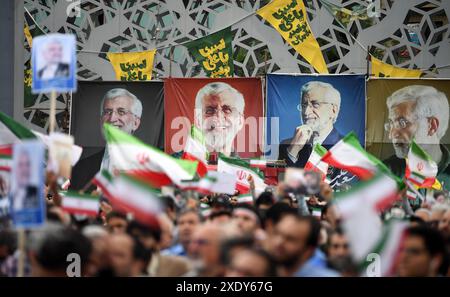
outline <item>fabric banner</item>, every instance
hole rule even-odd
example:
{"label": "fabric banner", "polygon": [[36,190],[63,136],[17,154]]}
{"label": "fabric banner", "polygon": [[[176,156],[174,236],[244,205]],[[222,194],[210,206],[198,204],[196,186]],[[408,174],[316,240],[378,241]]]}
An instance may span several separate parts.
{"label": "fabric banner", "polygon": [[[78,173],[84,172],[81,178],[78,174],[78,180],[72,180],[71,189],[81,189],[98,171],[105,155],[105,140],[102,133],[102,123],[109,123],[125,131],[131,132],[135,136],[147,144],[163,149],[164,133],[163,120],[164,116],[163,93],[163,82],[80,82],[78,92],[73,95],[72,105],[71,132],[75,139],[75,143],[83,147],[83,153],[78,164],[74,167],[72,179],[76,179]],[[142,113],[139,117],[135,115],[136,109],[132,99],[128,98],[127,92],[136,97],[142,105]],[[116,99],[102,103],[102,99],[107,95]]]}
{"label": "fabric banner", "polygon": [[147,81],[152,79],[152,74],[154,59],[156,53],[156,49],[147,51],[140,52],[118,53],[108,53],[107,55],[114,69],[116,75],[116,79],[122,81]]}
{"label": "fabric banner", "polygon": [[449,118],[450,80],[441,79],[437,80],[429,79],[380,79],[369,79],[367,90],[367,151],[382,160],[395,175],[403,177],[405,173],[407,156],[413,139],[437,164],[437,179],[446,190],[450,190],[450,158],[449,149],[450,145]]}
{"label": "fabric banner", "polygon": [[387,77],[410,78],[418,78],[422,75],[422,71],[418,70],[400,68],[400,67],[393,66],[383,62],[375,57],[371,56],[372,75],[376,77]]}
{"label": "fabric banner", "polygon": [[188,43],[186,46],[191,54],[193,55],[196,60],[202,67],[208,77],[215,78],[232,77],[234,72],[232,48],[232,38],[231,27],[227,27],[227,28],[197,40]]}
{"label": "fabric banner", "polygon": [[[316,76],[308,75],[286,75],[268,74],[267,79],[267,106],[266,139],[265,154],[267,159],[285,160],[289,167],[298,167],[303,168],[306,164],[315,144],[319,144],[328,150],[348,133],[354,131],[360,143],[364,147],[365,125],[365,79],[363,75]],[[350,180],[345,174],[339,177],[338,170],[328,172],[332,175],[331,180],[331,185],[342,184],[342,179]],[[291,144],[304,143],[303,147]]]}
{"label": "fabric banner", "polygon": [[206,147],[209,153],[216,152],[223,153],[228,156],[247,158],[260,156],[262,152],[262,139],[264,122],[263,115],[263,106],[261,78],[200,79],[182,78],[173,79],[169,78],[164,81],[165,107],[165,151],[170,154],[175,153],[180,156],[185,148],[188,135],[189,135],[192,123],[203,133]]}
{"label": "fabric banner", "polygon": [[318,73],[329,73],[319,45],[312,32],[307,19],[306,9],[302,0],[279,0],[271,3],[258,10],[257,13],[274,27],[290,45],[316,69]]}

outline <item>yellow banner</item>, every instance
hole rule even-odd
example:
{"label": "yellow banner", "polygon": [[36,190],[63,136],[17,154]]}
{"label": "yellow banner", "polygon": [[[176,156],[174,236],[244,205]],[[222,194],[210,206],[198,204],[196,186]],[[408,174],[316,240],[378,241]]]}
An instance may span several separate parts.
{"label": "yellow banner", "polygon": [[32,47],[32,38],[29,27],[27,26],[29,25],[25,25],[24,30],[24,34],[26,38],[27,42],[28,43],[30,48]]}
{"label": "yellow banner", "polygon": [[372,74],[373,76],[378,77],[387,77],[410,78],[418,78],[422,75],[422,71],[418,70],[405,69],[403,68],[397,67],[387,64],[376,58],[372,56],[371,55]]}
{"label": "yellow banner", "polygon": [[274,0],[273,2],[258,10],[257,13],[259,15],[272,25],[293,48],[307,61],[315,68],[318,73],[329,73],[319,45],[312,32],[307,20],[307,15],[303,0]]}
{"label": "yellow banner", "polygon": [[107,55],[114,69],[116,75],[116,79],[122,81],[142,81],[151,80],[152,76],[152,72],[154,59],[156,50],[151,50],[149,51],[140,52],[120,53],[108,53]]}

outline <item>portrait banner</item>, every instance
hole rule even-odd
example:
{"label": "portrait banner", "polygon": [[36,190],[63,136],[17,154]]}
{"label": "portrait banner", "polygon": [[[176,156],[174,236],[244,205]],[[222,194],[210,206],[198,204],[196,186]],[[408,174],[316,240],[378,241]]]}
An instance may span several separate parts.
{"label": "portrait banner", "polygon": [[279,0],[271,3],[258,10],[257,13],[259,15],[272,25],[291,46],[307,61],[315,68],[318,73],[328,73],[327,65],[324,59],[319,45],[312,32],[308,22],[306,10],[303,0]]}
{"label": "portrait banner", "polygon": [[169,78],[164,81],[165,113],[165,152],[171,154],[176,153],[181,156],[185,148],[192,123],[202,132],[208,153],[223,153],[227,156],[246,158],[259,157],[262,153],[263,127],[264,125],[262,87],[261,78],[225,78],[221,79]]}
{"label": "portrait banner", "polygon": [[[73,95],[72,106],[71,129],[70,134],[74,136],[75,143],[83,148],[82,156],[72,171],[71,188],[75,190],[81,188],[99,171],[100,167],[104,168],[109,166],[109,154],[105,150],[105,139],[102,131],[103,123],[108,123],[126,132],[135,136],[147,144],[163,150],[164,132],[164,127],[163,123],[164,113],[163,83],[154,81],[150,82],[86,82],[79,82],[79,91]],[[80,177],[79,173],[85,172]]]}
{"label": "portrait banner", "polygon": [[[352,130],[360,143],[364,148],[365,132],[365,79],[363,75],[325,75],[321,76],[311,75],[288,75],[268,74],[267,79],[266,124],[266,136],[265,155],[267,159],[285,160],[288,167],[294,167],[305,168],[315,145],[319,144],[328,150]],[[350,178],[341,172],[342,176],[338,178],[336,171],[333,176],[327,175],[333,184],[342,184],[345,178],[346,182]]]}
{"label": "portrait banner", "polygon": [[119,53],[108,53],[107,55],[114,69],[116,75],[116,79],[120,81],[148,81],[152,79],[152,73],[154,61],[156,50],[152,50],[148,51],[139,52]]}
{"label": "portrait banner", "polygon": [[[437,165],[437,179],[445,190],[450,190],[450,134],[448,130],[449,116],[450,80],[444,79],[397,79],[380,78],[369,80],[367,88],[367,135],[366,144],[367,151],[382,160],[393,173],[400,177],[405,176],[406,166],[406,161],[413,139]],[[425,175],[424,171],[420,174]]]}
{"label": "portrait banner", "polygon": [[227,28],[215,33],[194,41],[188,43],[186,46],[191,54],[193,55],[196,60],[202,67],[208,77],[215,78],[232,77],[234,72],[232,48],[232,38],[231,27],[227,27]]}

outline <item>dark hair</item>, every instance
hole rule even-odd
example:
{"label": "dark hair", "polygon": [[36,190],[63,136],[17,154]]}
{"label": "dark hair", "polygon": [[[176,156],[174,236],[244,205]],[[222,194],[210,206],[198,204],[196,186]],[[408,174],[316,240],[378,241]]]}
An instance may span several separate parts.
{"label": "dark hair", "polygon": [[417,226],[414,226],[407,228],[407,236],[414,236],[422,238],[426,249],[431,256],[442,255],[443,259],[442,263],[438,270],[440,274],[446,274],[448,266],[448,256],[446,252],[445,240],[442,234],[437,230],[426,225],[421,225]]}
{"label": "dark hair", "polygon": [[285,203],[279,202],[278,202],[273,205],[267,210],[265,218],[265,223],[267,220],[271,220],[274,224],[277,224],[285,214],[297,214],[297,210],[291,207]]}
{"label": "dark hair", "polygon": [[36,259],[39,264],[46,269],[53,270],[65,270],[67,266],[67,256],[70,254],[75,253],[79,255],[82,263],[88,263],[89,257],[92,249],[92,245],[89,239],[76,230],[75,229],[52,224],[35,231],[32,235],[32,245],[30,248],[35,254]]}
{"label": "dark hair", "polygon": [[191,213],[195,214],[199,219],[201,223],[204,220],[202,215],[199,212],[199,211],[193,208],[184,208],[178,213],[177,217],[177,221],[179,220],[181,216]]}
{"label": "dark hair", "polygon": [[138,235],[143,236],[149,236],[153,238],[158,242],[160,242],[162,232],[160,226],[152,225],[152,227],[148,226],[150,225],[145,225],[135,220],[133,220],[128,224],[126,232],[130,235],[130,236],[135,237]]}
{"label": "dark hair", "polygon": [[254,245],[254,241],[253,237],[247,236],[240,236],[238,237],[233,237],[224,241],[221,246],[220,249],[220,259],[223,265],[229,265],[231,261],[230,253],[232,249],[237,247],[250,248]]}
{"label": "dark hair", "polygon": [[267,268],[266,272],[264,276],[267,277],[273,277],[277,276],[277,263],[273,257],[268,252],[261,248],[253,248],[247,250],[266,260],[267,264]]}
{"label": "dark hair", "polygon": [[210,214],[208,218],[211,220],[213,220],[215,218],[222,216],[227,216],[231,218],[232,216],[232,214],[230,210],[217,210],[219,211],[214,211]]}
{"label": "dark hair", "polygon": [[321,225],[319,220],[313,216],[309,215],[305,216],[295,213],[297,214],[289,214],[289,216],[293,216],[298,222],[305,222],[309,224],[309,232],[305,245],[311,247],[318,247],[319,243],[320,235]]}
{"label": "dark hair", "polygon": [[15,251],[17,244],[16,245],[17,241],[16,235],[13,231],[5,229],[6,230],[0,230],[0,246],[5,246],[7,250],[8,255],[11,255]]}
{"label": "dark hair", "polygon": [[255,202],[256,207],[259,208],[260,205],[273,205],[275,200],[274,197],[273,193],[268,191],[264,191],[266,192],[262,192],[258,197]]}
{"label": "dark hair", "polygon": [[135,236],[131,236],[133,240],[133,258],[136,260],[140,260],[144,262],[146,264],[144,269],[146,268],[151,259],[152,255],[152,251],[148,249],[146,249],[142,242],[136,237]]}
{"label": "dark hair", "polygon": [[259,214],[256,208],[252,205],[247,204],[243,203],[241,204],[239,204],[234,207],[234,211],[236,209],[245,209],[250,211],[254,213],[256,216],[259,224],[261,224],[261,219]]}
{"label": "dark hair", "polygon": [[446,195],[444,191],[438,191],[434,192],[433,196],[435,199],[440,196],[443,195],[445,198],[446,196]]}
{"label": "dark hair", "polygon": [[231,209],[232,205],[231,206],[231,200],[230,196],[229,196],[225,194],[221,194],[219,195],[214,197],[210,200],[211,202],[210,204],[212,208],[215,205],[219,205],[228,209]]}
{"label": "dark hair", "polygon": [[165,195],[166,196],[161,196],[160,198],[163,202],[166,209],[167,211],[167,209],[175,211],[177,209],[175,201],[171,196]]}
{"label": "dark hair", "polygon": [[412,224],[414,222],[420,224],[420,225],[424,224],[425,226],[426,222],[423,219],[415,215],[411,215],[409,218],[409,220]]}
{"label": "dark hair", "polygon": [[110,212],[106,215],[106,221],[108,222],[110,219],[115,218],[119,218],[125,220],[127,220],[127,218],[126,214],[122,213],[123,212],[112,211]]}

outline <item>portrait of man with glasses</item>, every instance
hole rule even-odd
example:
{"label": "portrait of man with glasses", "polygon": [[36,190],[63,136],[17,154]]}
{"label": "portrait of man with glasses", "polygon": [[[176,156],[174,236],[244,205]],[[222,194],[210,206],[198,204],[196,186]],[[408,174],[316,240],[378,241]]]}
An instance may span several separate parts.
{"label": "portrait of man with glasses", "polygon": [[228,84],[221,82],[214,82],[205,85],[197,93],[195,101],[195,109],[194,120],[196,127],[200,129],[204,134],[206,147],[209,152],[219,152],[229,156],[236,156],[238,152],[233,149],[233,142],[236,136],[244,125],[244,115],[245,103],[244,96],[237,90]]}
{"label": "portrait of man with glasses", "polygon": [[[127,90],[122,88],[113,88],[106,92],[101,102],[100,109],[100,119],[99,124],[102,131],[103,124],[106,123],[110,124],[129,134],[134,134],[140,126],[143,108],[140,100],[133,94]],[[106,147],[96,153],[86,158],[81,157],[79,162],[73,168],[70,188],[76,190],[82,189],[93,177],[100,170],[111,170],[109,153]]]}
{"label": "portrait of man with glasses", "polygon": [[449,105],[447,97],[444,93],[431,86],[421,85],[410,85],[397,90],[388,97],[386,103],[388,111],[388,117],[387,121],[384,125],[386,135],[392,143],[395,153],[384,161],[393,172],[401,177],[404,174],[406,163],[405,159],[408,154],[410,144],[413,139],[425,150],[438,165],[438,179],[447,181],[447,187],[449,186],[448,181],[450,174],[450,158],[448,148],[441,144],[441,140],[446,133],[449,122]]}
{"label": "portrait of man with glasses", "polygon": [[315,144],[321,144],[327,149],[331,147],[344,136],[336,129],[335,124],[339,114],[341,102],[340,92],[328,83],[317,81],[310,81],[302,86],[300,93],[300,103],[297,107],[303,125],[298,126],[294,132],[292,138],[282,140],[280,143],[278,160],[284,159],[288,166],[297,167],[304,167],[310,155]]}

